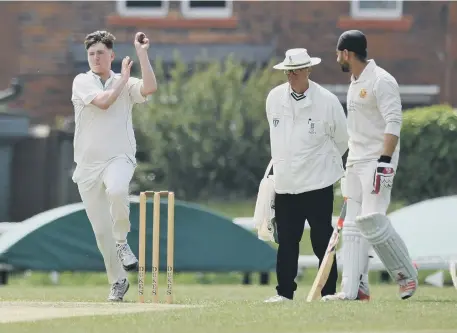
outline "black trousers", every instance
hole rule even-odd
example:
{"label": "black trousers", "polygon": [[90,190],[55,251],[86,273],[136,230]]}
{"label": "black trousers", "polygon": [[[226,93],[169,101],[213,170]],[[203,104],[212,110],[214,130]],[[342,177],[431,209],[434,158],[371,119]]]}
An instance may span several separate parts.
{"label": "black trousers", "polygon": [[[276,288],[277,294],[293,300],[294,293],[298,286],[294,281],[297,275],[299,251],[299,244],[301,240],[306,219],[310,226],[310,237],[312,246],[314,253],[319,259],[319,266],[320,266],[333,231],[332,222],[334,193],[333,195],[333,185],[322,189],[306,192],[299,194],[276,194],[275,203],[275,212],[279,244],[277,255],[277,264],[276,271],[278,284]],[[321,293],[323,296],[336,293],[336,285],[338,277],[336,258],[335,258],[328,280]]]}

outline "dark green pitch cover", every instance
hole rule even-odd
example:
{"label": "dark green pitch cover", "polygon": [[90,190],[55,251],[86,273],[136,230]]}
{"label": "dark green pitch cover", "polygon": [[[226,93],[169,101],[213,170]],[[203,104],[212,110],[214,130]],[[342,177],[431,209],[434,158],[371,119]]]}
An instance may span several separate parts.
{"label": "dark green pitch cover", "polygon": [[[276,250],[267,243],[257,239],[255,234],[236,225],[229,219],[196,205],[175,200],[175,229],[174,268],[176,272],[265,272],[275,270]],[[39,214],[21,223],[21,226],[12,232],[7,232],[0,237],[0,262],[9,263],[16,269],[27,269],[43,271],[105,271],[103,260],[97,246],[91,226],[81,203],[77,203]],[[164,271],[166,267],[167,229],[167,202],[164,198],[161,203],[160,248],[160,270]],[[138,256],[138,241],[139,205],[137,200],[132,200],[130,211],[132,225],[128,240],[133,252]],[[146,270],[151,271],[152,251],[152,222],[153,202],[148,200],[147,213],[147,229]]]}

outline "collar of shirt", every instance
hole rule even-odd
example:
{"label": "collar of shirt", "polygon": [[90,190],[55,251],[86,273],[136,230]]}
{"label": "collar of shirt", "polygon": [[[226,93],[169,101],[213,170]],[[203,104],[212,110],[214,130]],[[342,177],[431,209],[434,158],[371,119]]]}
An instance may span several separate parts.
{"label": "collar of shirt", "polygon": [[309,81],[309,88],[304,92],[303,96],[305,96],[305,97],[298,100],[297,100],[292,97],[292,93],[293,91],[289,83],[288,86],[287,84],[282,100],[282,105],[286,106],[287,107],[291,107],[292,102],[295,106],[299,108],[306,107],[310,105],[311,105],[312,99],[312,95],[315,88],[314,84],[315,83],[310,80]]}
{"label": "collar of shirt", "polygon": [[292,88],[290,93],[292,97],[295,101],[299,101],[305,98],[306,98],[308,89],[304,92],[303,93],[299,93],[295,92]]}
{"label": "collar of shirt", "polygon": [[103,87],[107,87],[112,81],[115,77],[116,75],[111,69],[110,72],[110,76],[107,81],[103,84],[103,82],[100,76],[90,70],[86,73],[89,74],[97,80]]}
{"label": "collar of shirt", "polygon": [[373,59],[369,59],[371,60],[368,60],[368,63],[360,75],[358,79],[355,79],[353,74],[352,76],[351,74],[351,82],[356,82],[354,81],[360,82],[370,78],[374,72],[376,65],[375,61]]}

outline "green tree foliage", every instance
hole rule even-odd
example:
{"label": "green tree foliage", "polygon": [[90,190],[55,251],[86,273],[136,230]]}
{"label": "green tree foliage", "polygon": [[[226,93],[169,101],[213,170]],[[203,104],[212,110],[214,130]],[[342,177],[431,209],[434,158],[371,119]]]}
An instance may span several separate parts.
{"label": "green tree foliage", "polygon": [[272,63],[263,68],[250,69],[247,79],[247,67],[228,56],[225,62],[194,66],[189,74],[189,68],[179,61],[171,71],[171,77],[165,82],[160,63],[154,66],[159,80],[159,89],[146,106],[142,105],[134,112],[138,148],[145,156],[145,160],[139,163],[136,175],[136,181],[142,189],[163,189],[175,191],[178,197],[185,200],[216,197],[229,199],[235,197],[240,198],[256,195],[261,178],[269,161],[269,134],[265,111],[265,100],[270,89],[283,82],[285,78],[283,73],[271,69]]}
{"label": "green tree foliage", "polygon": [[401,136],[401,150],[399,167],[394,182],[393,197],[404,201],[408,204],[431,198],[448,195],[457,194],[457,114],[452,108],[446,105],[436,105],[436,106],[412,109],[405,111]]}

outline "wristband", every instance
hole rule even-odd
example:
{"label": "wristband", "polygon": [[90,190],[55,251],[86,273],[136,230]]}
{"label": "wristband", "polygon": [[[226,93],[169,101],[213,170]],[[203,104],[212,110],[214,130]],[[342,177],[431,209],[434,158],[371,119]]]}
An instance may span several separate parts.
{"label": "wristband", "polygon": [[391,157],[386,155],[381,155],[381,156],[378,160],[378,162],[383,163],[390,163],[391,161]]}

